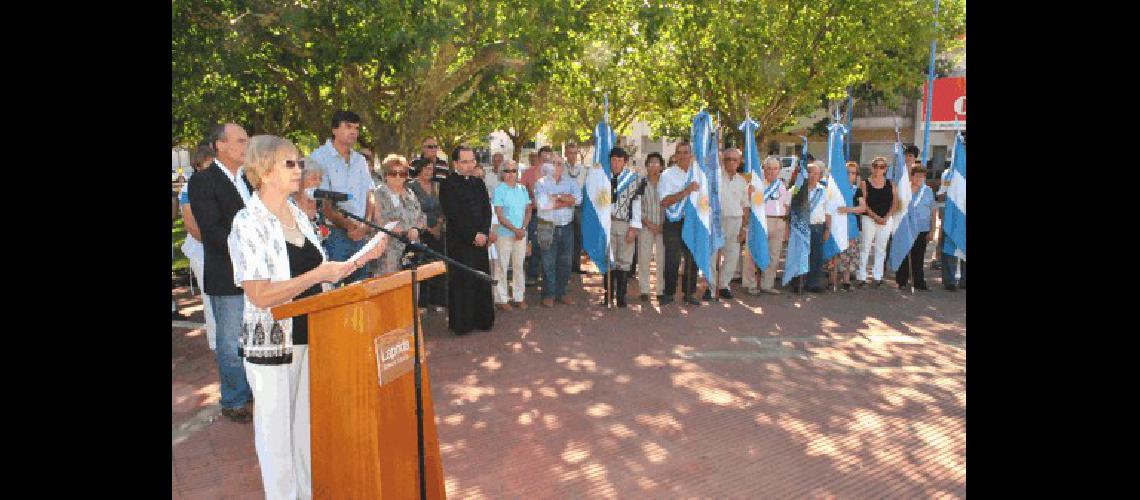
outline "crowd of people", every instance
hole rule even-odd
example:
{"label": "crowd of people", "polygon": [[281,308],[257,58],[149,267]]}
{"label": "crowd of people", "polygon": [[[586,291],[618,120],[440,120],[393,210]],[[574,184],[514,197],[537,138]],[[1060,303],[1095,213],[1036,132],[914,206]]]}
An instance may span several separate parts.
{"label": "crowd of people", "polygon": [[[400,240],[387,238],[355,261],[351,260],[376,231],[338,209],[378,225],[394,224],[392,231],[496,278],[494,287],[450,264],[447,274],[420,283],[421,311],[447,312],[447,327],[456,334],[492,329],[496,313],[527,309],[528,287],[537,287],[540,306],[575,305],[568,290],[571,275],[583,273],[583,237],[600,234],[588,229],[582,203],[591,169],[574,143],[566,145],[564,158],[547,146],[529,155],[526,168],[496,152],[488,165],[478,165],[474,149],[459,145],[445,161],[438,157],[440,142],[431,136],[421,142],[421,155],[410,162],[398,154],[386,154],[376,167],[356,148],[361,118],[351,111],[337,111],[331,118],[331,138],[304,158],[289,140],[269,135],[249,136],[238,123],[219,124],[192,156],[192,167],[178,200],[187,233],[183,250],[202,289],[208,342],[216,357],[220,379],[222,415],[236,422],[254,422],[256,448],[268,498],[291,498],[309,495],[307,317],[273,320],[269,308],[367,278],[395,272],[421,262]],[[888,220],[901,209],[895,187],[886,176],[887,160],[875,157],[870,177],[860,180],[857,163],[846,163],[847,179],[856,193],[850,206],[823,187],[827,165],[810,161],[803,182],[779,180],[780,162],[771,156],[762,162],[763,189],[756,189],[743,172],[740,149],[721,150],[720,205],[725,246],[716,253],[700,299],[698,266],[682,237],[685,199],[700,187],[688,174],[695,164],[691,145],[682,141],[667,162],[659,153],[649,153],[643,170],[631,168],[629,154],[619,146],[609,152],[611,175],[607,200],[612,259],[604,282],[617,307],[627,307],[627,282],[636,278],[640,301],[667,307],[675,300],[679,279],[684,303],[734,298],[731,285],[738,281],[748,295],[781,294],[781,288],[818,293],[882,286],[889,235]],[[906,155],[912,198],[907,213],[920,233],[907,261],[894,276],[898,286],[928,290],[923,271],[927,241],[933,241],[938,217],[935,194],[924,183],[925,173],[911,146]],[[822,249],[834,218],[856,214],[861,237],[825,263]],[[753,205],[764,207],[769,265],[760,271],[749,253],[749,212]],[[966,287],[964,261],[960,281],[955,280],[955,262],[942,255],[943,283],[948,290]],[[805,269],[782,269],[782,253],[801,252],[809,258],[794,260]],[[317,202],[314,189],[348,194],[347,201]],[[801,276],[777,286],[779,272]]]}

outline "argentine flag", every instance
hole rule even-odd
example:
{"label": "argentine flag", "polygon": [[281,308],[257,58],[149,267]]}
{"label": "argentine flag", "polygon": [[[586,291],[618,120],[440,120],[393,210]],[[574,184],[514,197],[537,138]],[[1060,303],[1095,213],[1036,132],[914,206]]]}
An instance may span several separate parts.
{"label": "argentine flag", "polygon": [[[849,182],[846,170],[844,151],[844,137],[846,133],[846,127],[839,123],[833,123],[829,127],[827,170],[821,173],[821,184],[826,178],[827,201],[843,199],[844,206],[850,207],[853,202],[853,189]],[[858,237],[858,228],[854,221],[854,214],[840,214],[835,211],[836,207],[830,206],[826,200],[824,204],[831,216],[831,225],[828,235],[828,240],[824,242],[823,251],[823,260],[828,260],[848,248],[849,241]]]}
{"label": "argentine flag", "polygon": [[894,146],[895,157],[894,166],[887,171],[892,174],[889,178],[895,188],[895,194],[899,200],[899,212],[891,216],[888,221],[892,237],[888,255],[888,266],[891,271],[897,271],[909,253],[917,236],[918,232],[914,226],[913,218],[908,216],[911,207],[912,195],[911,183],[909,176],[910,166],[905,165],[905,156],[901,142],[896,142]]}
{"label": "argentine flag", "polygon": [[689,249],[698,267],[707,279],[711,280],[713,262],[712,258],[724,243],[720,228],[720,209],[717,188],[718,176],[720,168],[716,137],[711,122],[711,116],[703,110],[693,119],[692,140],[694,153],[698,160],[698,168],[689,168],[689,178],[687,182],[697,182],[700,187],[688,196],[684,206],[685,214],[682,230],[682,240]]}
{"label": "argentine flag", "polygon": [[766,270],[769,263],[768,232],[766,221],[764,202],[767,189],[761,167],[754,133],[759,126],[755,121],[749,118],[738,127],[743,131],[745,140],[744,151],[745,174],[751,173],[750,185],[752,192],[749,214],[748,227],[748,250],[758,267],[762,271]]}
{"label": "argentine flag", "polygon": [[593,165],[588,171],[585,183],[582,207],[582,246],[601,273],[607,273],[611,255],[609,247],[611,219],[611,183],[609,154],[616,140],[616,135],[604,119],[597,124],[594,133],[595,149],[593,159]]}
{"label": "argentine flag", "polygon": [[951,166],[950,184],[946,191],[945,214],[942,229],[945,234],[943,250],[944,254],[951,254],[966,261],[966,146],[960,131],[956,136]]}

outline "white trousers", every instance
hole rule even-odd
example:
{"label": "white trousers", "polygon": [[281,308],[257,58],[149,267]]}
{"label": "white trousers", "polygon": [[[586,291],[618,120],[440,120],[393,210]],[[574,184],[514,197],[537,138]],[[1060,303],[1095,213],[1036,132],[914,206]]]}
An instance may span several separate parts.
{"label": "white trousers", "polygon": [[209,347],[213,350],[216,350],[216,328],[209,296],[204,293],[203,285],[204,281],[204,249],[201,243],[196,240],[191,235],[187,234],[185,241],[181,248],[183,254],[187,257],[197,284],[198,290],[203,302],[207,339]]}
{"label": "white trousers", "polygon": [[860,265],[856,271],[856,278],[860,281],[866,280],[868,260],[871,254],[872,246],[875,252],[872,270],[873,280],[878,281],[882,280],[886,249],[890,233],[888,225],[877,225],[870,217],[862,216],[862,228],[859,258]]}
{"label": "white trousers", "polygon": [[[738,238],[742,223],[743,217],[739,216],[722,216],[721,221],[724,238],[724,246],[720,253],[723,258],[714,272],[719,276],[719,285],[718,289],[730,288],[730,283],[741,257],[741,243]],[[711,285],[718,280],[710,280]]]}
{"label": "white trousers", "polygon": [[657,291],[657,295],[663,295],[664,280],[663,276],[664,264],[664,253],[663,234],[654,234],[644,227],[639,231],[637,243],[638,261],[638,274],[639,294],[650,294],[649,265],[651,257],[656,261],[656,267],[654,274]]}
{"label": "white trousers", "polygon": [[267,500],[283,500],[308,499],[312,497],[311,474],[309,375],[307,345],[293,345],[293,363],[286,365],[260,365],[244,361],[247,379],[254,396],[254,429],[255,445]]}
{"label": "white trousers", "polygon": [[[504,303],[508,301],[524,302],[525,296],[525,276],[524,261],[526,254],[526,236],[519,238],[499,234],[496,245],[498,252],[498,265],[496,271],[496,303]],[[508,290],[507,276],[508,272],[513,266],[514,272],[510,285],[510,290]]]}

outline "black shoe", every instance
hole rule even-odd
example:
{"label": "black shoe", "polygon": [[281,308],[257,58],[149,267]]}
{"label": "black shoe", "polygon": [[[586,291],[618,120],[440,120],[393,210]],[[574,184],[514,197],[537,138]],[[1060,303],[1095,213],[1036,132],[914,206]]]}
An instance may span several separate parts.
{"label": "black shoe", "polygon": [[923,283],[924,284],[919,284],[915,285],[916,290],[928,291],[929,289],[927,285]]}
{"label": "black shoe", "polygon": [[674,301],[674,297],[672,296],[659,295],[658,300],[659,306],[664,306],[669,304]]}
{"label": "black shoe", "polygon": [[719,298],[729,300],[733,299],[734,297],[730,290],[731,289],[723,288],[725,289],[720,289],[718,294]]}
{"label": "black shoe", "polygon": [[843,290],[848,292],[852,291],[852,288],[850,283],[843,283],[842,286]]}
{"label": "black shoe", "polygon": [[648,302],[650,299],[648,294],[640,294],[639,299],[643,302]]}
{"label": "black shoe", "polygon": [[944,286],[944,289],[951,292],[955,292],[957,291],[957,287],[955,285],[952,284]]}
{"label": "black shoe", "polygon": [[692,305],[696,305],[700,306],[701,302],[697,300],[692,296],[687,294],[684,298],[684,302],[687,304]]}
{"label": "black shoe", "polygon": [[706,288],[701,298],[705,301],[711,301],[712,299],[711,289]]}
{"label": "black shoe", "polygon": [[905,283],[898,283],[898,287],[900,290],[906,288],[907,286],[907,284]]}
{"label": "black shoe", "polygon": [[821,287],[815,286],[813,287],[807,287],[806,290],[807,291],[811,293],[815,293],[817,294],[826,292],[825,291],[825,289]]}
{"label": "black shoe", "polygon": [[238,423],[248,423],[252,421],[252,412],[246,407],[234,408],[236,409],[224,408],[221,410],[221,414],[231,421]]}

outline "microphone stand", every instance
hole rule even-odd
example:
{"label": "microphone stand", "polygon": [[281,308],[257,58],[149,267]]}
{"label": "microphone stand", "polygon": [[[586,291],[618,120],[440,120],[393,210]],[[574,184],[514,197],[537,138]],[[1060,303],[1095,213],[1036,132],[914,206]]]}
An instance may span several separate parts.
{"label": "microphone stand", "polygon": [[[412,277],[413,347],[415,391],[419,487],[421,499],[427,499],[426,482],[426,470],[424,448],[423,414],[421,349],[420,340],[420,324],[417,273],[416,266],[411,268]],[[398,234],[363,218],[355,215],[340,207],[334,205],[337,211],[347,218],[361,222],[370,227],[384,233],[405,244],[405,248],[420,253],[439,259],[454,267],[470,274],[491,285],[495,285],[497,281],[485,272],[472,268],[449,257],[441,254],[421,243],[411,241],[404,235]]]}

